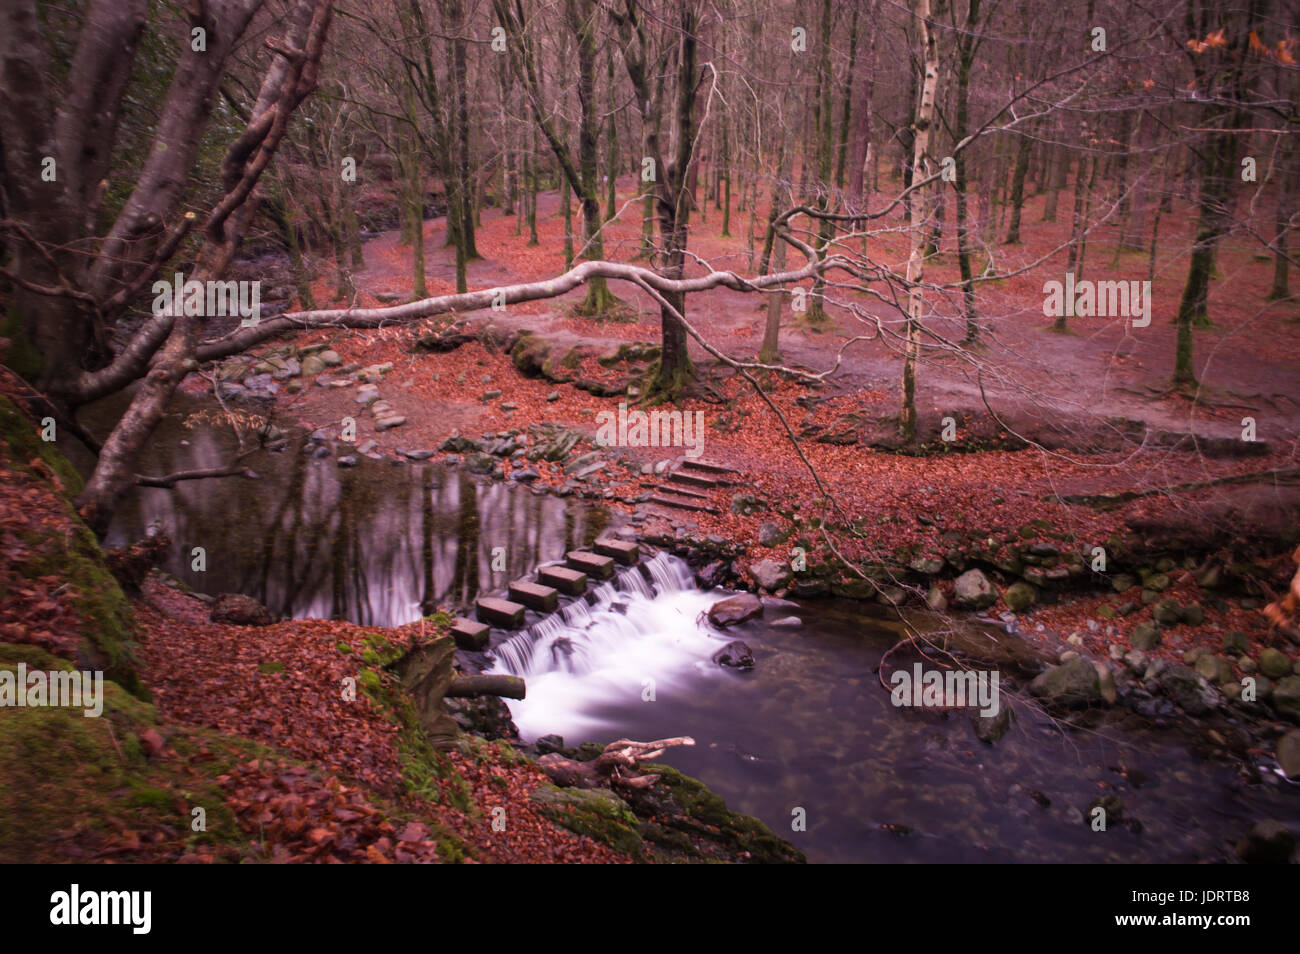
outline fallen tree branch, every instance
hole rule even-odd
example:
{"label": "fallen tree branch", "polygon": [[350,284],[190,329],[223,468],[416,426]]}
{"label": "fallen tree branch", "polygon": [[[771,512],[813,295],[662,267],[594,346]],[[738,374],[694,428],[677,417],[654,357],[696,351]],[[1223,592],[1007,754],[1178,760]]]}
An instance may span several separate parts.
{"label": "fallen tree branch", "polygon": [[1141,498],[1166,494],[1172,492],[1202,489],[1213,486],[1267,482],[1289,483],[1300,479],[1300,467],[1296,467],[1232,475],[1206,480],[1186,482],[1146,489],[1092,494],[1052,495],[1044,495],[1043,500],[1060,500],[1068,505],[1115,506]]}

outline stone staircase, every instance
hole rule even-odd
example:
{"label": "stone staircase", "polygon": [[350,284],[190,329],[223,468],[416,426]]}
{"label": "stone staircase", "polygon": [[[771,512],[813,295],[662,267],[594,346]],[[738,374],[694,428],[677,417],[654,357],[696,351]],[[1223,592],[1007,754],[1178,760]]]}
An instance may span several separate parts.
{"label": "stone staircase", "polygon": [[703,460],[684,458],[666,473],[664,480],[647,482],[651,492],[649,503],[673,509],[717,514],[719,509],[712,504],[711,491],[740,484],[740,472],[724,464]]}

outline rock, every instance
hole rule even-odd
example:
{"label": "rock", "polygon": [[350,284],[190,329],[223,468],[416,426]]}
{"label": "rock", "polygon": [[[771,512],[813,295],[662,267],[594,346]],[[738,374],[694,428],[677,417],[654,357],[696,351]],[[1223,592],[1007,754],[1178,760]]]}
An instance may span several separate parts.
{"label": "rock", "polygon": [[1288,779],[1300,780],[1300,730],[1291,730],[1278,741],[1276,749],[1276,756],[1280,767]]}
{"label": "rock", "polygon": [[944,560],[935,557],[919,556],[910,561],[909,568],[913,571],[923,576],[933,576],[941,572],[944,566]]}
{"label": "rock", "polygon": [[555,402],[560,399],[560,395],[558,391],[553,391],[546,395],[545,401],[549,402]]}
{"label": "rock", "polygon": [[1254,863],[1283,864],[1288,863],[1296,845],[1295,837],[1283,822],[1272,820],[1267,820],[1256,823],[1249,833],[1239,841],[1236,847],[1237,856],[1245,863]]}
{"label": "rock", "polygon": [[1133,673],[1139,675],[1145,670],[1147,663],[1145,653],[1138,649],[1134,649],[1124,654],[1124,662]]}
{"label": "rock", "polygon": [[214,622],[248,626],[267,626],[276,621],[268,609],[256,600],[241,594],[227,593],[219,595],[213,603],[210,613],[210,619]]}
{"label": "rock", "polygon": [[1161,640],[1159,628],[1153,623],[1145,622],[1137,626],[1131,635],[1130,642],[1134,649],[1148,651],[1159,645]]}
{"label": "rock", "polygon": [[510,480],[518,482],[530,482],[539,479],[541,475],[536,469],[530,468],[520,470],[512,471],[509,477]]}
{"label": "rock", "polygon": [[503,392],[498,389],[484,391],[480,399],[485,401],[492,400],[501,397]]}
{"label": "rock", "polygon": [[792,574],[786,565],[772,560],[764,560],[749,566],[749,572],[759,586],[770,591],[774,591],[785,587],[791,580]]}
{"label": "rock", "polygon": [[1094,665],[1098,678],[1099,688],[1103,701],[1109,705],[1115,705],[1118,700],[1118,690],[1114,674],[1109,666],[1101,661],[1096,661]]}
{"label": "rock", "polygon": [[320,360],[328,367],[337,367],[343,364],[343,360],[337,352],[331,349],[327,349],[319,353]]}
{"label": "rock", "polygon": [[1163,626],[1172,626],[1180,622],[1182,615],[1182,608],[1177,600],[1170,598],[1158,601],[1153,609],[1153,618]]}
{"label": "rock", "polygon": [[[604,843],[625,854],[639,855],[645,846],[637,831],[638,821],[625,802],[609,789],[599,788],[588,789],[560,788],[550,785],[541,785],[536,788],[531,796],[539,812],[558,824],[580,834]],[[553,752],[548,758],[556,757]]]}
{"label": "rock", "polygon": [[482,444],[472,439],[458,435],[454,435],[444,441],[439,448],[444,453],[464,454],[482,451]]}
{"label": "rock", "polygon": [[997,594],[983,572],[977,569],[972,569],[960,575],[954,582],[954,605],[960,609],[985,609],[997,600]]}
{"label": "rock", "polygon": [[1223,637],[1222,646],[1223,652],[1234,653],[1244,653],[1248,651],[1249,647],[1249,643],[1245,634],[1239,631],[1226,631]]}
{"label": "rock", "polygon": [[783,628],[798,628],[802,626],[802,620],[795,616],[789,616],[774,620],[770,625],[774,627]]}
{"label": "rock", "polygon": [[1260,653],[1258,661],[1260,671],[1271,679],[1281,679],[1290,674],[1292,668],[1288,657],[1275,648],[1266,648]]}
{"label": "rock", "polygon": [[468,471],[475,474],[485,475],[490,473],[496,464],[495,460],[491,455],[480,452],[470,453],[465,456],[465,466]]}
{"label": "rock", "polygon": [[379,418],[375,423],[375,430],[383,432],[398,427],[404,424],[406,420],[405,416],[398,415]]}
{"label": "rock", "polygon": [[1003,595],[1003,599],[1009,609],[1014,612],[1022,612],[1034,604],[1037,600],[1037,589],[1030,584],[1022,581],[1018,581],[1007,588]]}
{"label": "rock", "polygon": [[1231,667],[1227,660],[1213,654],[1205,653],[1196,660],[1195,669],[1201,676],[1210,681],[1222,684],[1232,680],[1233,676]]}
{"label": "rock", "polygon": [[763,547],[773,547],[783,542],[789,535],[789,531],[782,531],[777,524],[769,522],[764,522],[760,525],[758,539],[759,545]]}
{"label": "rock", "polygon": [[538,755],[543,755],[562,751],[564,747],[564,742],[561,736],[553,734],[549,734],[538,737],[534,744]]}
{"label": "rock", "polygon": [[326,369],[326,364],[321,358],[315,355],[310,355],[302,360],[301,365],[301,371],[304,376],[314,377],[323,373]]}
{"label": "rock", "polygon": [[1161,689],[1181,708],[1190,715],[1196,716],[1205,714],[1218,707],[1218,696],[1199,673],[1183,665],[1172,665],[1160,672],[1156,678]]}
{"label": "rock", "polygon": [[1145,582],[1146,588],[1153,590],[1157,592],[1162,592],[1169,587],[1171,582],[1168,576],[1163,573],[1157,573],[1147,578]]}
{"label": "rock", "polygon": [[708,609],[708,618],[713,625],[723,628],[743,622],[761,615],[763,611],[762,603],[756,595],[744,593],[718,601]]}
{"label": "rock", "polygon": [[1050,667],[1033,679],[1029,686],[1031,694],[1044,699],[1047,703],[1069,708],[1090,706],[1102,701],[1101,688],[1097,673],[1092,663],[1080,657],[1060,665]]}
{"label": "rock", "polygon": [[988,744],[993,744],[1000,740],[1006,734],[1010,727],[1012,719],[1012,710],[1005,706],[1000,708],[996,715],[990,716],[983,715],[977,710],[972,711],[970,715],[971,724],[977,738]]}
{"label": "rock", "polygon": [[752,669],[754,662],[751,649],[744,642],[737,640],[728,643],[712,655],[712,660],[719,665],[727,668]]}
{"label": "rock", "polygon": [[936,585],[932,585],[927,593],[925,602],[928,608],[935,612],[944,612],[948,607],[948,601],[940,588]]}
{"label": "rock", "polygon": [[[1273,686],[1272,699],[1273,706],[1279,713],[1287,716],[1295,721],[1300,721],[1300,675],[1291,675],[1280,680]],[[1258,694],[1263,697],[1262,688]]]}
{"label": "rock", "polygon": [[337,460],[338,467],[348,468],[355,467],[359,462],[359,456],[355,454],[350,454],[339,457]]}
{"label": "rock", "polygon": [[1204,610],[1198,603],[1190,603],[1182,607],[1181,616],[1182,622],[1191,626],[1201,626],[1204,622]]}
{"label": "rock", "polygon": [[429,449],[420,449],[416,450],[408,450],[400,451],[401,454],[411,460],[418,461],[423,461],[432,458],[436,452]]}
{"label": "rock", "polygon": [[1136,585],[1137,581],[1131,574],[1121,573],[1114,576],[1111,581],[1112,587],[1116,593],[1122,593]]}

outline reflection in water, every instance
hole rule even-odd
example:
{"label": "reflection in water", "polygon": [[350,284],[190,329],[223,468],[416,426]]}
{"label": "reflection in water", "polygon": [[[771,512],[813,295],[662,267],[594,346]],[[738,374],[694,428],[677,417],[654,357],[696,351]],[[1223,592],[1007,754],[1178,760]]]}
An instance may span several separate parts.
{"label": "reflection in water", "polygon": [[[133,493],[118,511],[106,542],[113,548],[141,538],[155,521],[174,540],[173,558],[163,567],[202,593],[240,592],[264,602],[274,613],[292,617],[341,618],[364,624],[402,625],[442,605],[470,603],[479,591],[495,589],[591,540],[604,526],[604,513],[576,501],[535,494],[525,486],[499,482],[479,483],[464,473],[437,463],[396,463],[363,458],[355,468],[340,468],[333,458],[316,459],[303,451],[299,440],[282,453],[259,453],[245,460],[261,479],[228,478],[183,482],[171,490],[143,488]],[[156,435],[144,471],[155,474],[224,465],[233,458],[235,442],[228,429],[206,426],[187,431],[171,416]],[[205,550],[206,569],[200,573],[191,567],[195,547]]]}

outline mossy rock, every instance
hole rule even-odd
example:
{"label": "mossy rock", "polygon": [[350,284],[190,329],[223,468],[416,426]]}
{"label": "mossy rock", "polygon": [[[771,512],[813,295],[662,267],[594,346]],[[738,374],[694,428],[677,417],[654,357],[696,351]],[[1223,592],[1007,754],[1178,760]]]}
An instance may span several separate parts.
{"label": "mossy rock", "polygon": [[661,824],[711,839],[739,853],[749,863],[805,863],[804,854],[778,837],[760,820],[728,809],[723,799],[711,791],[701,782],[667,765],[646,763],[642,767],[643,772],[659,774],[660,778],[653,791],[647,795],[645,808],[653,812]]}
{"label": "mossy rock", "polygon": [[644,850],[643,840],[638,832],[639,822],[626,803],[613,792],[602,788],[584,790],[558,787],[544,783],[532,793],[531,798],[538,803],[540,813],[556,823],[578,834],[593,838],[625,854],[640,856]]}
{"label": "mossy rock", "polygon": [[[73,530],[69,534],[34,531],[22,539],[26,553],[14,566],[25,577],[55,576],[66,583],[71,594],[70,602],[82,620],[77,668],[103,670],[105,676],[141,698],[149,698],[137,671],[136,642],[137,630],[129,602],[105,563],[104,555],[95,536],[77,514],[70,500],[82,487],[81,479],[53,443],[42,441],[29,417],[6,398],[0,395],[0,437],[11,466],[47,484],[60,501]],[[37,457],[54,473],[61,487],[57,486],[38,470],[27,463]]]}

